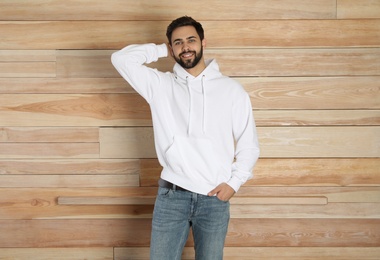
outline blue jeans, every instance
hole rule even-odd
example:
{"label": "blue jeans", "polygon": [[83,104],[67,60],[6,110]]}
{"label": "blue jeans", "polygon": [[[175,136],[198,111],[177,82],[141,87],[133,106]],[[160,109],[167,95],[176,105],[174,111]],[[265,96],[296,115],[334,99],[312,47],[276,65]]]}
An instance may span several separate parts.
{"label": "blue jeans", "polygon": [[230,216],[229,210],[230,204],[220,200],[215,196],[207,196],[185,191],[176,191],[169,189],[159,187],[154,209],[152,225],[152,229],[150,251],[150,260],[180,260],[184,246],[188,238],[190,227],[192,228],[196,260],[222,260],[224,244]]}

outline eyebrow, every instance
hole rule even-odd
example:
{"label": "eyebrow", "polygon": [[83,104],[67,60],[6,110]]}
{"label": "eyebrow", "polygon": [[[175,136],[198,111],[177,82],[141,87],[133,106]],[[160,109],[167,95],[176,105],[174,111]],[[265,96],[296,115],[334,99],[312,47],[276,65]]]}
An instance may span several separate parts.
{"label": "eyebrow", "polygon": [[[194,36],[190,36],[185,39],[187,40],[191,39],[195,39],[198,37]],[[179,38],[174,40],[173,39],[173,43],[178,42],[176,41],[180,41],[183,39]]]}

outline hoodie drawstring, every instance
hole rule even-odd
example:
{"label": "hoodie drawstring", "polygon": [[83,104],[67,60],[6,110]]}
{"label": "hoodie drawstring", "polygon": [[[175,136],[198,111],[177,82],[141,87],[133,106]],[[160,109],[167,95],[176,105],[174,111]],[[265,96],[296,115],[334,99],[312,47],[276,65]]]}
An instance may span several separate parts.
{"label": "hoodie drawstring", "polygon": [[[202,133],[205,134],[206,132],[206,90],[204,85],[204,81],[205,75],[202,75],[201,81],[202,93],[203,100],[202,123]],[[193,97],[191,89],[189,83],[189,78],[187,75],[186,79],[186,83],[189,95],[189,102],[188,121],[188,127],[187,131],[188,137],[191,133],[191,127],[192,107],[192,101]]]}
{"label": "hoodie drawstring", "polygon": [[190,90],[188,75],[186,78],[186,83],[189,95],[189,105],[188,122],[188,126],[187,133],[189,137],[191,130],[191,121],[192,105],[192,99],[191,88]]}
{"label": "hoodie drawstring", "polygon": [[206,126],[205,127],[206,123],[206,90],[204,86],[204,81],[205,75],[202,75],[201,83],[202,87],[203,101],[203,120],[202,125],[203,123],[202,128],[203,134],[207,133],[206,132],[206,128],[205,130]]}

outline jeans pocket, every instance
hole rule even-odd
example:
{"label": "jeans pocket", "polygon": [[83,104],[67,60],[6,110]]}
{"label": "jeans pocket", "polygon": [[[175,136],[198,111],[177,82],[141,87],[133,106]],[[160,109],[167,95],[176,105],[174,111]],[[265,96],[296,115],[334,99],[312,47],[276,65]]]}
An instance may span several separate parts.
{"label": "jeans pocket", "polygon": [[171,189],[160,187],[158,189],[157,195],[160,196],[166,196],[170,193]]}

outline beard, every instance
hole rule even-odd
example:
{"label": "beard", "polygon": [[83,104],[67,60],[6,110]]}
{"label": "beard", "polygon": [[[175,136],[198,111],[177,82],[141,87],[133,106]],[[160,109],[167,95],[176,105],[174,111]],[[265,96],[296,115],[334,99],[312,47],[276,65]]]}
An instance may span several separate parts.
{"label": "beard", "polygon": [[[202,46],[200,51],[197,55],[196,51],[192,51],[182,52],[178,57],[174,56],[175,61],[179,64],[185,69],[189,69],[193,68],[198,64],[201,59],[203,55],[203,46]],[[185,53],[193,53],[194,55],[194,59],[182,59],[181,56]]]}

